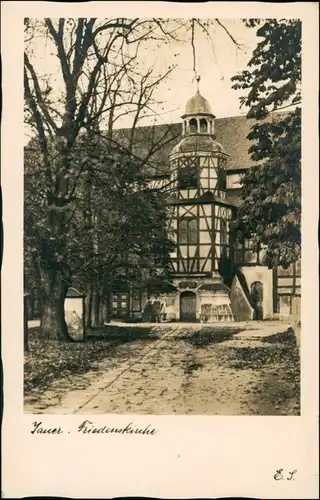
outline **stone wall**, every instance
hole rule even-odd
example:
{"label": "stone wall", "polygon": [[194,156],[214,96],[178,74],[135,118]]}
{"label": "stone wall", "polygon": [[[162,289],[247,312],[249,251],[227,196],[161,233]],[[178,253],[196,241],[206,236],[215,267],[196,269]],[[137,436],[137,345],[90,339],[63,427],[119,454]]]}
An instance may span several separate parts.
{"label": "stone wall", "polygon": [[293,325],[293,328],[296,340],[296,343],[299,349],[300,349],[301,341],[301,328],[300,321],[296,321]]}
{"label": "stone wall", "polygon": [[292,317],[295,322],[299,322],[301,318],[301,298],[300,296],[296,296],[292,298]]}
{"label": "stone wall", "polygon": [[235,276],[232,283],[230,296],[231,302],[231,307],[234,317],[235,321],[241,321],[252,320],[254,311],[249,302],[245,294],[237,276]]}
{"label": "stone wall", "polygon": [[279,295],[279,319],[281,319],[285,320],[291,317],[292,311],[292,296],[290,295]]}
{"label": "stone wall", "polygon": [[279,295],[279,313],[278,315],[280,320],[286,320],[290,319],[294,322],[299,322],[301,317],[301,296],[285,295]]}

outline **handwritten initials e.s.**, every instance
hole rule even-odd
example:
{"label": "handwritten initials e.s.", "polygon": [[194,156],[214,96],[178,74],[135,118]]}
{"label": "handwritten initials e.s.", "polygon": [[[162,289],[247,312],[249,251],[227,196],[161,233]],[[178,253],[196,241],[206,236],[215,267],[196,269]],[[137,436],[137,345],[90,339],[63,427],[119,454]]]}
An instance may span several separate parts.
{"label": "handwritten initials e.s.", "polygon": [[277,481],[286,479],[288,481],[294,480],[294,476],[297,472],[297,470],[293,470],[292,472],[288,472],[289,476],[285,477],[284,478],[283,469],[278,469],[280,470],[276,470],[276,474],[274,476],[274,480],[276,480]]}

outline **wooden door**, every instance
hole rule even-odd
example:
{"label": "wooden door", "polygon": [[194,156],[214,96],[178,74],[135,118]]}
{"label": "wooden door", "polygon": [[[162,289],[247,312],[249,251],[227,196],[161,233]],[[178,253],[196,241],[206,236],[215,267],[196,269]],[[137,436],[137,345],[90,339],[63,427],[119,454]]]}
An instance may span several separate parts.
{"label": "wooden door", "polygon": [[180,294],[180,320],[186,322],[192,322],[196,321],[196,294],[190,291],[187,291]]}

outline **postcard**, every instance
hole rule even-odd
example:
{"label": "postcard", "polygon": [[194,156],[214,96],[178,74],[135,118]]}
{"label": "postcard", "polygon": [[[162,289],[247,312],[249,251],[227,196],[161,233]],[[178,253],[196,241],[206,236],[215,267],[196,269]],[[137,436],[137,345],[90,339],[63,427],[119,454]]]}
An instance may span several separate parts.
{"label": "postcard", "polygon": [[39,496],[105,498],[113,497],[200,498],[239,497],[272,498],[318,498],[318,279],[317,209],[319,177],[317,119],[318,71],[318,4],[310,3],[215,2],[187,4],[171,2],[7,2],[2,5],[3,112],[2,117],[3,263],[2,272],[2,332],[4,383],[2,497]]}

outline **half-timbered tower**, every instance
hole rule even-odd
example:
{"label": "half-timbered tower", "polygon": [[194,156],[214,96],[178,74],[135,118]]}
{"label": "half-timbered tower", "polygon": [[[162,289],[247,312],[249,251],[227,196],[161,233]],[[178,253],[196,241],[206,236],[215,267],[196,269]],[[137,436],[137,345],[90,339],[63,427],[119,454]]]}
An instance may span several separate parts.
{"label": "half-timbered tower", "polygon": [[[133,154],[144,160],[151,185],[154,189],[169,190],[167,198],[171,235],[175,241],[175,249],[171,256],[172,287],[165,293],[156,293],[152,296],[144,289],[124,283],[111,291],[109,305],[111,318],[123,320],[200,321],[218,321],[285,318],[299,317],[301,289],[301,261],[294,262],[287,270],[280,267],[269,269],[264,263],[264,248],[254,252],[253,242],[249,240],[239,244],[231,240],[230,223],[242,201],[242,175],[254,165],[249,153],[252,143],[247,137],[256,121],[243,116],[215,118],[209,102],[200,93],[198,79],[198,88],[195,94],[187,103],[180,123],[137,127],[132,140],[132,128],[113,130],[115,142],[127,148],[132,146]],[[29,317],[39,314],[40,298],[33,289],[29,296]],[[268,120],[277,121],[277,113],[269,115]]]}
{"label": "half-timbered tower", "polygon": [[[265,248],[256,253],[250,240],[237,244],[231,240],[230,223],[241,203],[242,190],[241,177],[253,164],[248,151],[252,144],[247,138],[254,121],[242,116],[216,119],[209,103],[201,94],[199,88],[187,103],[180,123],[139,128],[137,142],[137,154],[143,157],[143,152],[149,142],[158,145],[151,161],[150,180],[154,188],[168,189],[168,207],[171,235],[175,241],[175,249],[171,256],[172,288],[166,293],[159,293],[149,297],[145,290],[132,290],[128,289],[114,290],[110,300],[111,315],[115,318],[145,319],[154,321],[156,317],[164,321],[220,321],[280,318],[288,318],[300,308],[300,262],[295,263],[288,269],[277,268],[271,269],[264,265],[263,255]],[[126,132],[130,137],[131,130],[120,130],[119,142],[125,142]]]}
{"label": "half-timbered tower", "polygon": [[225,168],[228,155],[221,144],[215,140],[214,122],[215,117],[208,102],[201,94],[198,87],[197,93],[187,102],[182,119],[182,139],[172,150],[169,156],[170,168],[170,195],[168,199],[168,207],[170,214],[170,227],[177,247],[171,255],[171,263],[176,291],[166,298],[166,309],[171,306],[169,315],[174,319],[211,321],[213,316],[220,320],[233,320],[227,289],[219,274],[221,260],[230,258],[230,246],[229,227],[232,216],[233,206],[226,201],[226,175]]}

